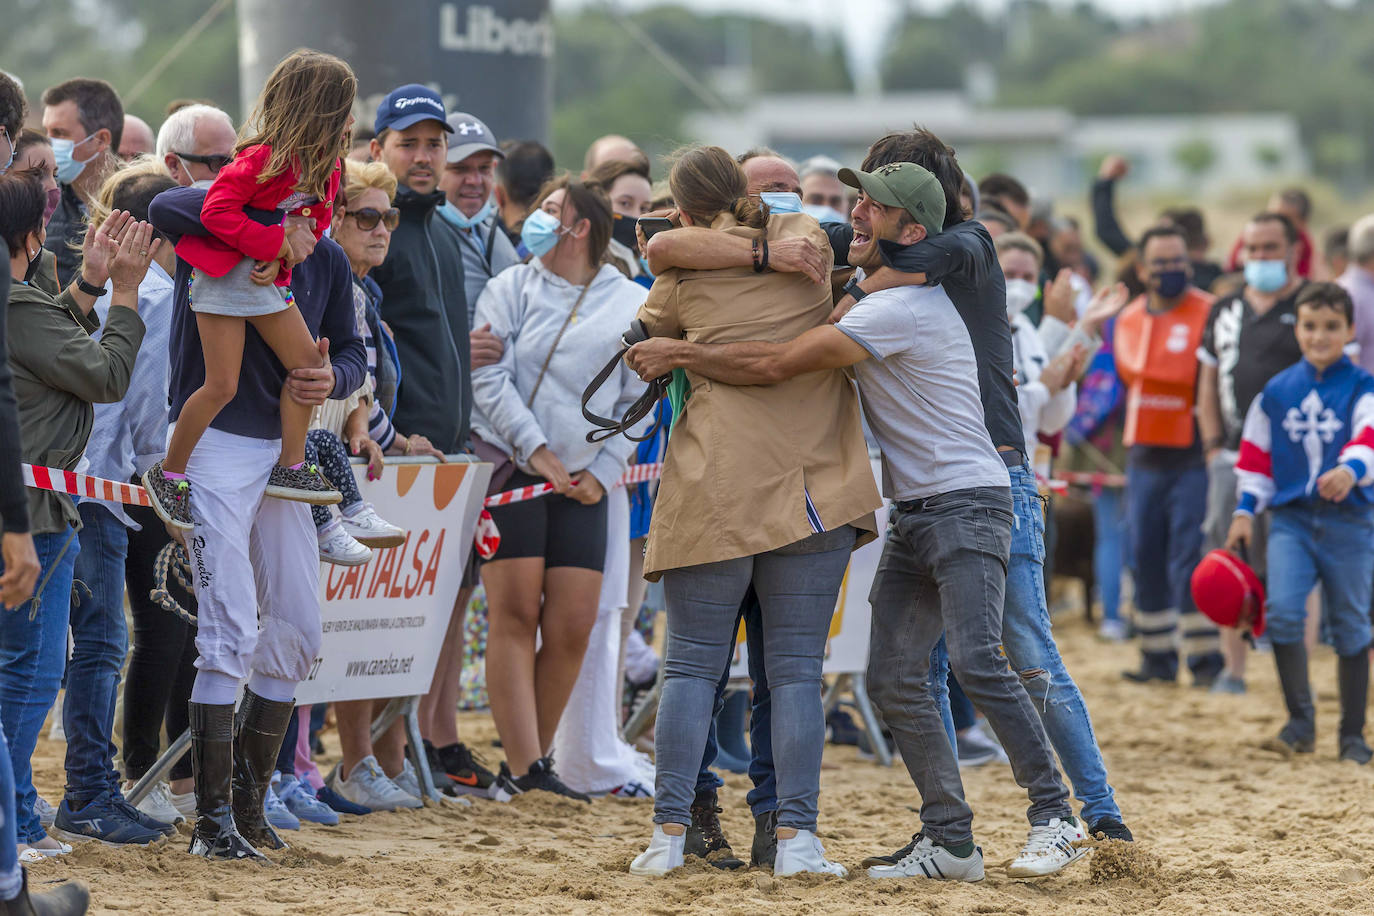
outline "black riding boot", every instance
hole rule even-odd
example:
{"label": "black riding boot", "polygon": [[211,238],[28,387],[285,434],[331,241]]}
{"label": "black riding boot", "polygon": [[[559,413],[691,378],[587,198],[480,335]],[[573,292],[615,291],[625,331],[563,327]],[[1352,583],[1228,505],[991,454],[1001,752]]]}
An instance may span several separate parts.
{"label": "black riding boot", "polygon": [[1374,757],[1374,753],[1365,741],[1363,733],[1365,724],[1370,672],[1367,649],[1348,656],[1340,656],[1338,660],[1338,678],[1341,713],[1339,736],[1339,747],[1340,759],[1353,761],[1360,764],[1368,764]]}
{"label": "black riding boot", "polygon": [[1304,644],[1300,642],[1293,644],[1273,643],[1273,653],[1289,718],[1277,737],[1278,741],[1291,752],[1313,753],[1315,743],[1315,712],[1309,683],[1307,651]]}
{"label": "black riding boot", "polygon": [[80,916],[88,911],[89,903],[89,894],[83,883],[67,882],[48,892],[30,895],[27,883],[27,870],[23,871],[21,891],[18,896],[9,900],[0,900],[0,916]]}
{"label": "black riding boot", "polygon": [[231,803],[231,779],[233,767],[233,705],[210,705],[191,702],[189,706],[190,726],[192,738],[191,755],[194,777],[197,815],[189,851],[204,858],[234,860],[248,859],[267,860],[237,831]]}
{"label": "black riding boot", "polygon": [[265,819],[264,802],[279,749],[294,709],[293,701],[281,702],[266,700],[245,688],[235,721],[233,748],[233,813],[240,832],[253,845],[268,849],[285,849],[287,845]]}

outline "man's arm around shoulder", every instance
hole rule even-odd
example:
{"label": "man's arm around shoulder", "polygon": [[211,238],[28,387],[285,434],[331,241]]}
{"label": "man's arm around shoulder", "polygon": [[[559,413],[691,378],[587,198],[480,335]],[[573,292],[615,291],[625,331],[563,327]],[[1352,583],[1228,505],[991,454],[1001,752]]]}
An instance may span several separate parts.
{"label": "man's arm around shoulder", "polygon": [[826,325],[811,330],[790,341],[780,343],[753,341],[723,344],[702,344],[667,338],[652,338],[635,345],[626,355],[626,363],[647,382],[680,368],[728,385],[772,385],[807,372],[846,367],[863,361],[871,356],[866,349],[834,326]]}

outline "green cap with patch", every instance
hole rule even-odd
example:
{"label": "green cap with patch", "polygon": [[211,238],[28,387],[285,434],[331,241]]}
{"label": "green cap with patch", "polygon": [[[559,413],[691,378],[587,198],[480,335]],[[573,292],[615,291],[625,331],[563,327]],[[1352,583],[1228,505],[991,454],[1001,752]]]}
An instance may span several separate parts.
{"label": "green cap with patch", "polygon": [[944,190],[936,177],[920,165],[908,162],[896,162],[881,166],[870,173],[844,167],[837,172],[839,180],[851,187],[860,189],[877,203],[906,210],[925,229],[928,236],[933,236],[941,232],[946,209]]}

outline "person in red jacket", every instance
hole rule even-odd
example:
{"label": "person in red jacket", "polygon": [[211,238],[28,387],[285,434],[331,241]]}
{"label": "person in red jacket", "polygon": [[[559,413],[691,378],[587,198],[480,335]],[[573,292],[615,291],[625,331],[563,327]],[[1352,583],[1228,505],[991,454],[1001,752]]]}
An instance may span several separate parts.
{"label": "person in red jacket", "polygon": [[[328,342],[314,340],[296,306],[290,286],[292,268],[310,248],[292,243],[297,232],[310,231],[317,242],[332,220],[332,205],[339,188],[342,156],[347,150],[357,80],[349,66],[336,56],[302,49],[281,60],[269,78],[250,121],[257,131],[242,138],[233,161],[221,169],[205,200],[200,219],[210,236],[185,236],[176,246],[177,255],[193,268],[189,302],[196,315],[206,369],[205,384],[188,398],[175,425],[166,456],[142,476],[153,509],[166,524],[188,531],[193,527],[187,466],[195,446],[218,413],[236,395],[247,329],[250,325],[288,370],[326,366]],[[305,442],[311,411],[283,394],[280,409],[282,428],[281,460],[272,472],[265,495],[317,504],[338,503],[342,497],[314,465],[305,464]],[[266,226],[250,217],[248,210],[284,212],[284,217]]]}

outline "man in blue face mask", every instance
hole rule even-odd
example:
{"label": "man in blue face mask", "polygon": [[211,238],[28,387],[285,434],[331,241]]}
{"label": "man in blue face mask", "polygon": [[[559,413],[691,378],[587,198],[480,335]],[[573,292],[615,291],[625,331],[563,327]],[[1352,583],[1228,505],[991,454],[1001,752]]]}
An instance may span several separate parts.
{"label": "man in blue face mask", "polygon": [[754,148],[737,158],[748,182],[748,195],[760,198],[774,213],[802,213],[801,183],[795,167],[786,159],[774,151],[766,148]]}
{"label": "man in blue face mask", "polygon": [[490,279],[519,260],[513,244],[497,225],[495,200],[493,196],[496,162],[504,156],[487,124],[470,114],[460,112],[449,115],[448,124],[453,129],[439,186],[446,196],[446,202],[436,212],[457,230],[462,246],[465,286],[470,322],[478,298]]}
{"label": "man in blue face mask", "polygon": [[56,257],[59,283],[64,286],[73,280],[80,265],[80,246],[85,232],[87,204],[94,198],[105,178],[120,163],[113,153],[121,142],[124,120],[122,103],[112,86],[103,80],[75,78],[49,88],[43,95],[43,128],[51,140],[61,192],[60,204],[49,222],[46,246]]}
{"label": "man in blue face mask", "polygon": [[[1297,270],[1299,249],[1297,228],[1282,214],[1264,211],[1251,219],[1241,234],[1246,284],[1240,292],[1216,302],[1208,318],[1199,352],[1198,424],[1207,463],[1209,481],[1205,549],[1223,547],[1236,503],[1235,469],[1245,412],[1270,379],[1302,358],[1294,331],[1296,320],[1296,301],[1306,283]],[[1238,630],[1224,630],[1221,640],[1227,668],[1212,689],[1218,692],[1244,693],[1246,646]],[[1267,516],[1257,517],[1249,554],[1250,562],[1262,576]]]}

